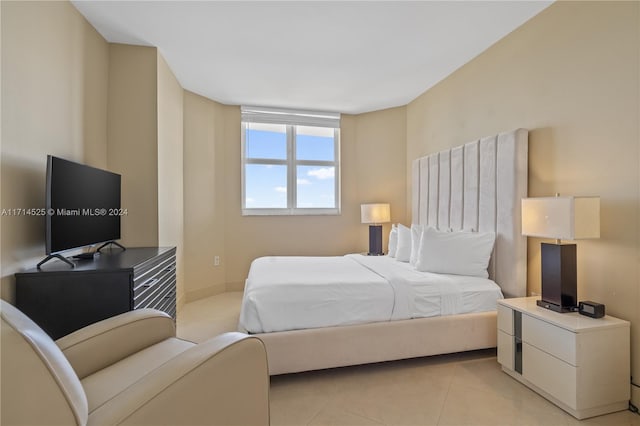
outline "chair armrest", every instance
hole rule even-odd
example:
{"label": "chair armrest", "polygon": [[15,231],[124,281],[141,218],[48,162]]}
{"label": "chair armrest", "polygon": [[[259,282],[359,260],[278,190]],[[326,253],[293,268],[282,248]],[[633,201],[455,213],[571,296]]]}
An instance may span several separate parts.
{"label": "chair armrest", "polygon": [[117,362],[138,351],[171,337],[175,337],[175,326],[171,317],[165,313],[154,309],[140,309],[118,315],[87,326],[57,340],[56,343],[61,349],[80,379]]}
{"label": "chair armrest", "polygon": [[241,333],[226,333],[192,347],[161,366],[89,414],[88,425],[119,424],[156,424],[259,425],[269,425],[269,378],[266,351],[261,340]]}

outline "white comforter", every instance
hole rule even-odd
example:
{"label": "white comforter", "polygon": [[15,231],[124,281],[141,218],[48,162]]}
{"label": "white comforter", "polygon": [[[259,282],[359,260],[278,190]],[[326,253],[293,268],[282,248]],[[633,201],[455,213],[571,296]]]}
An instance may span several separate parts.
{"label": "white comforter", "polygon": [[246,281],[239,325],[239,330],[256,333],[324,327],[424,317],[496,310],[496,300],[502,298],[500,288],[492,281],[484,278],[418,272],[409,265],[389,257],[377,257],[355,254],[342,257],[262,257],[253,261]]}

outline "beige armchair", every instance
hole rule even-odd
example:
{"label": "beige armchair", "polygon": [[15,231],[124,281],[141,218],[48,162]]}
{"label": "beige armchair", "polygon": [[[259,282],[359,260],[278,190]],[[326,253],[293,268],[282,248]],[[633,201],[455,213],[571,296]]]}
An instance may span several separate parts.
{"label": "beige armchair", "polygon": [[269,425],[269,378],[265,348],[260,340],[240,333],[226,333],[199,345],[176,338],[174,324],[170,317],[159,311],[148,309],[132,311],[88,326],[54,342],[42,329],[13,306],[0,300],[1,328],[1,425],[104,425],[125,424],[148,425]]}

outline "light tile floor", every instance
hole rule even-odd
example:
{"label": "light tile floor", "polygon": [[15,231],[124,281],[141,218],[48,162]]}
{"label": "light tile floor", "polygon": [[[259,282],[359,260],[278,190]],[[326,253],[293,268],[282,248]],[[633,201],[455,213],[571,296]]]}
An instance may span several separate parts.
{"label": "light tile floor", "polygon": [[[493,425],[542,425],[546,426],[577,425],[640,426],[640,416],[626,411],[579,421],[502,372],[496,360],[495,349],[409,360],[271,377],[271,425]],[[227,331],[236,331],[242,292],[228,292],[186,304],[178,313],[178,336],[198,342]]]}

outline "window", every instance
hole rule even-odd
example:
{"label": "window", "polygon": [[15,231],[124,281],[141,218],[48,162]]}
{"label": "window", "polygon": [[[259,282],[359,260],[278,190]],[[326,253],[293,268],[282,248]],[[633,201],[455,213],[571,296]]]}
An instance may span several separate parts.
{"label": "window", "polygon": [[242,107],[242,215],[275,215],[340,214],[339,124],[339,114],[249,107]]}

